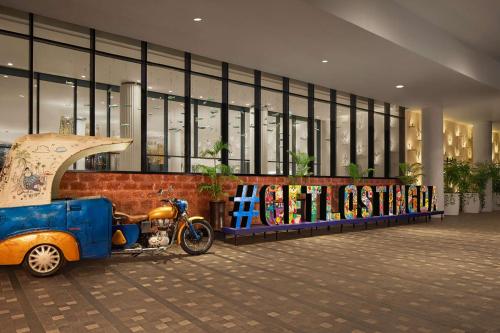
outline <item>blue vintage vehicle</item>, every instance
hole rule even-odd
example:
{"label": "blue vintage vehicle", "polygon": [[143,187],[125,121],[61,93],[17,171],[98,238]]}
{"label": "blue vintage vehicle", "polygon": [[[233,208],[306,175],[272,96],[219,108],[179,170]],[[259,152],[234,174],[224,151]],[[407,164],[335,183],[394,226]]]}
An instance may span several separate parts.
{"label": "blue vintage vehicle", "polygon": [[[116,211],[110,200],[104,197],[93,197],[74,199],[53,199],[56,195],[60,180],[67,167],[83,156],[108,151],[122,151],[130,144],[130,140],[50,134],[22,136],[13,146],[7,157],[0,176],[0,265],[16,265],[23,264],[30,273],[36,276],[48,276],[54,274],[62,268],[67,261],[107,258],[113,253],[137,255],[146,252],[160,253],[164,251],[177,242],[188,254],[197,255],[207,252],[213,243],[214,233],[210,225],[201,217],[187,217],[188,204],[185,200],[161,198],[162,206],[154,209],[147,214],[133,216]],[[161,197],[165,193],[161,189],[158,193]]]}

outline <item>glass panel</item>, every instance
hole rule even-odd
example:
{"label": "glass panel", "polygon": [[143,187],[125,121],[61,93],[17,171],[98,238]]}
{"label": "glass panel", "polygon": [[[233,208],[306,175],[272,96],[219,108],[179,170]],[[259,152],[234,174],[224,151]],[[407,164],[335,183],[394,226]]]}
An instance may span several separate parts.
{"label": "glass panel", "polygon": [[261,97],[262,126],[261,133],[261,152],[262,164],[261,169],[263,174],[283,174],[283,97],[282,93],[263,89]]}
{"label": "glass panel", "polygon": [[169,99],[168,104],[168,172],[184,172],[184,160],[185,152],[184,148],[185,144],[184,129],[184,103],[182,102]]}
{"label": "glass panel", "polygon": [[254,71],[250,69],[244,67],[233,65],[229,65],[229,79],[248,83],[250,84],[254,84]]}
{"label": "glass panel", "polygon": [[229,146],[230,150],[229,157],[229,165],[234,168],[235,173],[244,173],[246,174],[254,172],[254,109],[254,88],[252,87],[229,83]]}
{"label": "glass panel", "polygon": [[390,160],[391,158],[390,175],[392,177],[397,177],[399,174],[399,126],[402,126],[399,118],[390,116],[390,155],[391,153]]}
{"label": "glass panel", "polygon": [[308,96],[308,87],[307,83],[295,80],[290,80],[290,84],[289,89],[290,87],[290,93],[297,94],[304,96]]}
{"label": "glass panel", "polygon": [[148,112],[147,117],[147,144],[148,166],[148,171],[166,171],[164,147],[165,149],[164,111],[164,99],[161,97],[152,97],[148,96],[147,101],[147,108]]}
{"label": "glass panel", "polygon": [[179,68],[184,69],[184,54],[183,52],[160,46],[152,44],[148,44],[148,61],[151,62],[175,67]]}
{"label": "glass panel", "polygon": [[[100,56],[96,56],[96,85],[106,89],[112,90],[110,100],[111,136],[116,137],[129,137],[134,139],[132,145],[123,152],[110,155],[110,170],[131,171],[140,171],[140,132],[141,126],[140,115],[141,97],[140,80],[141,74],[140,70],[141,66],[137,63]],[[103,95],[96,94],[96,106],[98,104],[106,106],[107,101],[103,104]]]}
{"label": "glass panel", "polygon": [[73,25],[48,18],[36,16],[34,24],[34,36],[69,44],[90,48],[90,29]]}
{"label": "glass panel", "polygon": [[399,106],[395,105],[391,105],[390,108],[390,114],[396,116],[400,117],[399,116]]}
{"label": "glass panel", "polygon": [[8,8],[0,6],[0,29],[21,33],[25,34],[29,34],[29,20],[28,13],[21,12]]}
{"label": "glass panel", "polygon": [[384,141],[385,134],[384,133],[384,114],[375,112],[374,117],[374,166],[375,170],[374,172],[374,176],[379,177],[383,177],[384,175]]}
{"label": "glass panel", "polygon": [[330,89],[316,85],[315,88],[315,93],[314,97],[317,99],[321,99],[323,100],[330,101]]}
{"label": "glass panel", "polygon": [[314,105],[315,121],[315,161],[315,175],[328,176],[330,175],[330,104],[328,103],[315,101]]}
{"label": "glass panel", "polygon": [[100,89],[96,89],[95,96],[95,127],[96,125],[95,131],[96,135],[101,136],[107,136],[107,112],[108,104],[107,90]]}
{"label": "glass panel", "polygon": [[337,168],[337,176],[348,176],[346,168],[350,162],[350,109],[344,106],[338,105],[337,108],[337,127],[336,131],[337,153],[336,159],[337,163],[336,170]]}
{"label": "glass panel", "polygon": [[194,72],[207,74],[216,76],[221,77],[222,71],[222,67],[221,62],[213,60],[199,56],[193,55],[191,61],[191,70]]}
{"label": "glass panel", "polygon": [[[307,98],[298,97],[294,96],[290,96],[290,127],[289,148],[291,152],[302,153],[307,154],[308,136],[307,126],[308,104]],[[290,157],[290,174],[295,174],[296,170],[296,167],[291,155]]]}
{"label": "glass panel", "polygon": [[29,42],[25,39],[2,35],[0,35],[0,66],[4,66],[9,67],[23,69],[28,69]]}
{"label": "glass panel", "polygon": [[[67,78],[73,78],[87,80],[89,79],[90,56],[88,52],[83,52],[42,43],[36,43],[34,45],[34,67],[36,72],[46,73],[58,75]],[[95,74],[98,74],[97,69]]]}
{"label": "glass panel", "polygon": [[45,81],[40,81],[40,133],[46,133],[50,132],[54,133],[69,134],[73,134],[73,106],[74,86],[68,84]]}
{"label": "glass panel", "polygon": [[29,102],[28,95],[28,79],[26,78],[2,74],[0,69],[0,144],[11,143],[19,137],[28,133],[28,106]]}
{"label": "glass panel", "polygon": [[356,117],[356,164],[364,170],[368,169],[368,112],[361,110],[357,110]]}
{"label": "glass panel", "polygon": [[179,96],[184,96],[184,71],[182,71],[171,69],[163,68],[155,66],[148,66],[148,90],[160,93]]}
{"label": "glass panel", "polygon": [[266,73],[262,73],[261,78],[261,86],[264,87],[281,90],[283,89],[283,81],[282,77],[275,75]]}
{"label": "glass panel", "polygon": [[96,50],[118,55],[124,56],[137,59],[141,59],[141,45],[140,41],[124,37],[102,32],[98,31],[96,33]]}
{"label": "glass panel", "polygon": [[192,75],[192,103],[191,107],[192,113],[191,122],[192,134],[191,132],[192,152],[192,167],[194,172],[195,165],[211,163],[209,159],[199,157],[203,151],[213,146],[213,144],[221,138],[221,106],[222,88],[221,81],[198,75]]}

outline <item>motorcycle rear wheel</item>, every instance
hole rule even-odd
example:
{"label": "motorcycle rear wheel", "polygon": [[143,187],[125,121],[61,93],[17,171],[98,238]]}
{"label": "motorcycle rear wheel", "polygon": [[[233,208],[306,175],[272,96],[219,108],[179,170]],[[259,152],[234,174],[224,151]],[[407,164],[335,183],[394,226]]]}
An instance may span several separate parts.
{"label": "motorcycle rear wheel", "polygon": [[198,240],[196,240],[195,235],[193,235],[188,225],[183,230],[180,236],[181,237],[180,244],[183,250],[187,253],[191,255],[200,255],[206,253],[211,247],[214,241],[214,232],[210,224],[207,221],[199,219],[191,222],[195,231],[202,237]]}

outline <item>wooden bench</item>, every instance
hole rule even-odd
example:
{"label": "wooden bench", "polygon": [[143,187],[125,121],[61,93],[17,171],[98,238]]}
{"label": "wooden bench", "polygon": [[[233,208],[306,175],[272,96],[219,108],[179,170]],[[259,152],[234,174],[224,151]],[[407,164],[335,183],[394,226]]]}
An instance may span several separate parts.
{"label": "wooden bench", "polygon": [[257,225],[253,225],[249,228],[237,228],[225,227],[221,229],[225,239],[227,235],[232,235],[234,238],[234,244],[237,245],[237,236],[253,235],[263,233],[265,238],[267,233],[274,232],[277,241],[279,231],[286,231],[295,230],[299,233],[305,229],[309,229],[312,236],[313,229],[327,227],[329,231],[331,226],[340,226],[340,230],[342,233],[344,225],[352,225],[354,229],[356,225],[364,225],[366,230],[368,227],[368,223],[372,223],[385,222],[390,226],[391,221],[395,221],[406,220],[409,224],[410,220],[415,221],[416,218],[425,217],[425,221],[428,221],[432,215],[440,215],[443,220],[444,211],[434,211],[430,212],[424,212],[398,215],[376,216],[365,218],[360,218],[336,220],[311,222],[304,222],[296,224]]}

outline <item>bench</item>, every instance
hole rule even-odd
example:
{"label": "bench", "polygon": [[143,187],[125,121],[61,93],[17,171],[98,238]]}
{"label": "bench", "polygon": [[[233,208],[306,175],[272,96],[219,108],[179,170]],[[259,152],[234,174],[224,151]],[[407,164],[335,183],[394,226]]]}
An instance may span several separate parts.
{"label": "bench", "polygon": [[257,225],[254,225],[249,228],[239,228],[225,227],[221,229],[225,241],[226,235],[232,235],[234,238],[234,244],[237,245],[237,236],[253,235],[263,233],[265,239],[266,233],[275,232],[276,241],[278,238],[278,233],[281,231],[297,230],[299,234],[303,229],[309,229],[312,236],[313,229],[327,227],[329,231],[331,226],[340,226],[340,230],[342,233],[344,225],[352,225],[354,229],[356,225],[364,225],[366,230],[368,227],[368,223],[375,223],[387,221],[387,226],[390,226],[391,221],[407,220],[408,224],[412,218],[414,222],[416,218],[425,217],[426,223],[432,215],[440,215],[443,220],[444,211],[434,211],[430,212],[423,212],[407,214],[382,216],[376,216],[365,218],[360,218],[336,220],[309,222],[303,222],[296,224]]}

